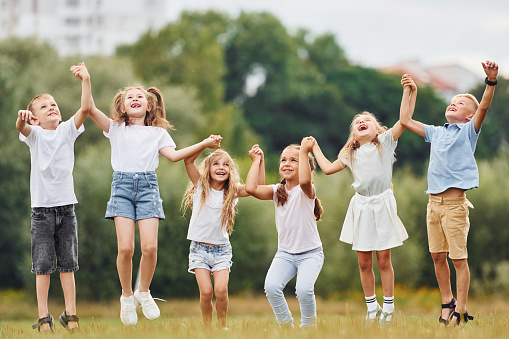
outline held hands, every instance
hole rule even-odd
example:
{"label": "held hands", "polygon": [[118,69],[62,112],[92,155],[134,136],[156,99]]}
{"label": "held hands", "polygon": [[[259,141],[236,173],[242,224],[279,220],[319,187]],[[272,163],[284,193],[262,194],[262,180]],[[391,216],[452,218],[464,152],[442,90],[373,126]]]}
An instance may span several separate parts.
{"label": "held hands", "polygon": [[417,91],[417,87],[414,81],[409,74],[404,74],[402,77],[401,82],[401,86],[402,84],[403,88],[408,87],[410,87],[410,91],[413,92]]}
{"label": "held hands", "polygon": [[263,152],[261,148],[260,148],[258,144],[255,144],[251,149],[249,152],[249,155],[252,161],[258,160],[259,158],[261,162],[263,159]]}
{"label": "held hands", "polygon": [[81,64],[71,66],[70,69],[74,76],[81,81],[90,79],[90,76],[84,62],[79,63]]}
{"label": "held hands", "polygon": [[35,117],[31,111],[27,110],[19,110],[18,113],[18,119],[22,120],[26,122],[30,121],[33,124],[37,122],[38,121],[37,117]]}
{"label": "held hands", "polygon": [[211,135],[206,139],[204,140],[206,147],[211,148],[220,148],[220,143],[223,138],[221,135]]}
{"label": "held hands", "polygon": [[487,76],[489,81],[495,81],[497,80],[498,70],[498,66],[495,62],[489,61],[485,61],[487,62],[482,62],[482,65],[486,75]]}
{"label": "held hands", "polygon": [[308,153],[312,150],[316,142],[315,138],[311,136],[307,137],[304,137],[301,142],[301,150],[303,150],[307,152]]}

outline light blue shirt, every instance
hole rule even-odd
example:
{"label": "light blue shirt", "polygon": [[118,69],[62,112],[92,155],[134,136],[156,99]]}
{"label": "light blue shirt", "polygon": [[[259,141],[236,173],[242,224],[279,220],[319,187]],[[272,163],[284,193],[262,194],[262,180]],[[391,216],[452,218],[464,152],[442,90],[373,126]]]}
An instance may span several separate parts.
{"label": "light blue shirt", "polygon": [[473,119],[470,122],[462,124],[449,124],[447,123],[443,126],[438,126],[424,125],[425,136],[425,141],[431,143],[430,160],[427,177],[428,181],[428,189],[425,193],[432,194],[441,193],[447,189],[453,187],[467,190],[477,188],[479,184],[479,177],[477,165],[474,156],[477,141],[480,131],[476,132]]}

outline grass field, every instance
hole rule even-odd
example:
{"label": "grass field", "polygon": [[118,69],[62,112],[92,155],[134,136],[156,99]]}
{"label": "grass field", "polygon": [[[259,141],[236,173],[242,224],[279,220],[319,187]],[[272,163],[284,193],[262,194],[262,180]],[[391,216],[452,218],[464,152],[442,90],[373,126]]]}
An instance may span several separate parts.
{"label": "grass field", "polygon": [[[287,292],[287,298],[296,323],[296,329],[281,329],[277,326],[269,304],[263,296],[231,296],[228,317],[228,332],[220,329],[203,330],[198,300],[170,300],[165,303],[159,302],[162,317],[153,321],[146,320],[140,310],[138,325],[131,327],[122,326],[118,316],[119,310],[119,302],[99,303],[78,302],[81,329],[79,333],[74,333],[72,337],[101,338],[223,338],[348,338],[388,338],[392,339],[443,338],[509,338],[509,301],[491,297],[471,298],[468,307],[475,320],[459,328],[442,328],[438,326],[440,302],[439,292],[432,290],[406,291],[396,290],[396,317],[391,325],[381,327],[377,324],[365,325],[365,307],[362,294],[353,294],[338,296],[332,300],[317,300],[318,320],[318,329],[306,330],[298,328],[299,320],[299,307],[295,297]],[[29,303],[22,294],[13,292],[0,292],[0,337],[5,338],[13,337],[18,338],[32,337],[38,333],[30,328],[35,322],[36,307],[35,300]],[[63,309],[62,304],[50,303],[50,311],[56,319]],[[63,328],[56,323],[53,338],[69,336]]]}

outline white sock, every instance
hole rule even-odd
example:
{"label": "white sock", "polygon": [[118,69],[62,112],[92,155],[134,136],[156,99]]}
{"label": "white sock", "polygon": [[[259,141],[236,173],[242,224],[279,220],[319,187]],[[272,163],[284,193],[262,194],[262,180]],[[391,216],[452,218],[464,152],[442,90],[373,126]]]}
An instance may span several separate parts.
{"label": "white sock", "polygon": [[383,312],[386,313],[390,313],[394,312],[394,296],[390,297],[386,297],[384,296],[383,308]]}
{"label": "white sock", "polygon": [[[376,310],[379,306],[376,299],[376,295],[374,295],[370,297],[365,297],[368,312],[372,312]],[[376,317],[376,313],[372,313],[374,314],[370,314],[370,319],[375,319]]]}

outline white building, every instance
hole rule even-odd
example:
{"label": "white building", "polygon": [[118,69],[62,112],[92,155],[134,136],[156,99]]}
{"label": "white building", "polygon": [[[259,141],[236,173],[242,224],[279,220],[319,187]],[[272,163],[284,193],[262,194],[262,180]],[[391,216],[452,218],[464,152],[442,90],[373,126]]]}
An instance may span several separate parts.
{"label": "white building", "polygon": [[383,72],[401,75],[406,73],[410,74],[418,86],[423,85],[429,85],[448,103],[456,94],[468,92],[481,83],[485,79],[478,76],[461,65],[453,64],[430,67],[425,68],[421,66],[420,62],[415,60],[398,63],[394,66],[378,69]]}
{"label": "white building", "polygon": [[117,45],[135,42],[141,34],[150,29],[160,29],[165,23],[165,6],[166,0],[0,0],[0,39],[5,39],[11,37],[33,37],[41,41],[46,41],[57,49],[60,55],[109,55],[113,54]]}

